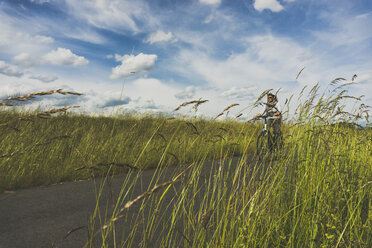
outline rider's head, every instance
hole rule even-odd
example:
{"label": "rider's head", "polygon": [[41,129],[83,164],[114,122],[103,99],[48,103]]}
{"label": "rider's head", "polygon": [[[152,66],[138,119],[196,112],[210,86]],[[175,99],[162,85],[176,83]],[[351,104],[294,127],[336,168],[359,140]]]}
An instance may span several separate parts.
{"label": "rider's head", "polygon": [[267,102],[271,103],[277,101],[277,99],[275,95],[271,93],[268,93],[267,96]]}

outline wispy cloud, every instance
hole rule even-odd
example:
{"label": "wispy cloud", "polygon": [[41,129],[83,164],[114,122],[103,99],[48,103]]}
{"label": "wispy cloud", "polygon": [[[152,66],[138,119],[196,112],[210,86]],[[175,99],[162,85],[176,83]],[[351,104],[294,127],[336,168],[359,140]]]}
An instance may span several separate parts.
{"label": "wispy cloud", "polygon": [[156,31],[158,32],[152,33],[151,33],[147,39],[144,41],[151,44],[161,42],[177,42],[178,39],[172,34],[172,32],[165,33],[164,31],[160,30]]}
{"label": "wispy cloud", "polygon": [[218,5],[216,6],[220,5],[222,0],[199,0],[201,4],[212,5]]}
{"label": "wispy cloud", "polygon": [[150,14],[151,12],[147,3],[140,0],[136,1],[105,0],[83,0],[79,1],[71,0],[66,0],[66,2],[72,15],[73,15],[78,19],[83,20],[96,27],[99,28],[111,30],[118,32],[123,32],[127,31],[138,32],[144,27],[154,27],[159,21]]}
{"label": "wispy cloud", "polygon": [[225,97],[232,100],[239,100],[237,99],[244,100],[253,100],[255,96],[257,93],[258,87],[254,87],[242,88],[233,87],[225,91],[223,91],[220,95],[220,96]]}

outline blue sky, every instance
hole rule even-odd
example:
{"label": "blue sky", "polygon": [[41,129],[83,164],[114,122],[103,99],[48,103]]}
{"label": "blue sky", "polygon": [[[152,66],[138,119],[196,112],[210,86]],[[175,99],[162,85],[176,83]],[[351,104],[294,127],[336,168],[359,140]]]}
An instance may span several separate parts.
{"label": "blue sky", "polygon": [[[356,73],[358,85],[349,89],[353,95],[367,95],[364,99],[371,106],[372,98],[366,94],[372,90],[372,2],[368,0],[252,0],[100,0],[1,0],[0,5],[0,97],[59,88],[85,93],[83,97],[47,97],[33,103],[48,106],[80,105],[82,111],[111,113],[115,111],[121,95],[120,111],[151,111],[170,112],[182,102],[203,98],[210,101],[199,108],[200,114],[214,116],[231,103],[240,103],[232,112],[244,110],[247,117],[253,114],[246,111],[263,90],[282,88],[278,98],[282,102],[292,94],[296,94],[306,85],[313,86],[317,81],[325,88],[334,78],[341,77],[349,79]],[[297,80],[296,76],[302,67],[306,67]]]}

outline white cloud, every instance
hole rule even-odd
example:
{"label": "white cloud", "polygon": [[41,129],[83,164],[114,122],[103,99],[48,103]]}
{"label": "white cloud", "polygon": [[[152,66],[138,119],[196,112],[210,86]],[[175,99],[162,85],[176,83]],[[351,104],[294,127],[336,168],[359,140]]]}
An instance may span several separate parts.
{"label": "white cloud", "polygon": [[17,68],[17,67],[10,65],[3,61],[0,61],[0,73],[3,74],[7,76],[18,77],[22,77],[24,73]]}
{"label": "white cloud", "polygon": [[225,97],[226,97],[231,100],[235,99],[242,100],[244,99],[253,100],[253,99],[257,93],[257,87],[240,88],[236,87],[233,87],[221,93],[220,96]]}
{"label": "white cloud", "polygon": [[178,39],[173,36],[172,32],[165,33],[164,31],[160,30],[159,30],[156,32],[151,34],[145,41],[147,43],[154,44],[152,43],[163,42],[176,42],[177,40]]}
{"label": "white cloud", "polygon": [[153,78],[141,78],[129,83],[126,87],[125,92],[129,95],[134,99],[138,99],[137,102],[129,106],[133,108],[138,109],[138,107],[145,107],[149,109],[155,107],[158,109],[168,110],[169,111],[175,108],[178,103],[178,101],[174,96],[179,90],[177,86],[167,84],[157,79]]}
{"label": "white cloud", "polygon": [[34,57],[28,53],[22,53],[18,55],[13,57],[12,62],[13,64],[24,67],[29,67],[40,64],[43,62],[40,60],[38,60]]}
{"label": "white cloud", "polygon": [[59,78],[55,75],[35,75],[29,72],[26,72],[20,69],[16,66],[5,63],[7,62],[1,61],[0,62],[0,74],[2,74],[9,77],[16,77],[20,78],[23,77],[22,79],[28,78],[33,79],[35,79],[41,81],[45,83],[49,83],[54,81],[58,79]]}
{"label": "white cloud", "polygon": [[71,50],[64,48],[59,48],[56,50],[54,50],[43,56],[42,58],[45,62],[56,65],[71,66],[81,66],[86,65],[90,62],[89,61],[83,57],[72,53]]}
{"label": "white cloud", "polygon": [[265,9],[269,9],[274,12],[278,12],[284,9],[284,7],[277,1],[279,0],[255,0],[254,4],[254,8],[259,11],[263,11]]}
{"label": "white cloud", "polygon": [[175,95],[176,98],[182,100],[189,99],[194,97],[196,92],[199,87],[193,86],[187,86],[184,90],[180,92]]}
{"label": "white cloud", "polygon": [[[39,32],[36,27],[40,25],[35,25],[28,23],[26,23],[18,19],[12,18],[3,12],[0,4],[0,20],[1,18],[0,27],[1,32],[0,39],[0,49],[3,55],[12,56],[16,54],[23,53],[40,53],[50,49],[50,46],[54,41],[53,37],[41,35],[39,34],[34,34]],[[23,27],[27,26],[27,30]]]}
{"label": "white cloud", "polygon": [[201,5],[202,4],[211,5],[217,5],[217,6],[221,4],[221,0],[200,0]]}
{"label": "white cloud", "polygon": [[32,75],[28,78],[39,80],[45,83],[50,83],[58,79],[59,78],[55,75]]}
{"label": "white cloud", "polygon": [[191,80],[195,77],[198,77],[209,85],[222,88],[231,87],[237,87],[241,88],[258,84],[262,87],[268,87],[275,82],[293,82],[296,74],[301,67],[305,65],[310,65],[317,67],[323,65],[322,60],[316,56],[307,48],[301,46],[290,39],[277,37],[270,35],[263,35],[246,39],[245,44],[247,48],[244,52],[230,55],[227,59],[214,59],[206,53],[194,50],[182,50],[175,58],[172,69],[183,75]]}
{"label": "white cloud", "polygon": [[121,64],[112,69],[112,72],[110,76],[111,79],[117,79],[121,77],[125,77],[129,76],[133,74],[137,74],[146,73],[150,71],[154,66],[157,59],[157,55],[153,54],[145,54],[141,53],[137,55],[125,55],[121,56],[116,54],[115,57],[116,61],[120,61],[122,63]]}

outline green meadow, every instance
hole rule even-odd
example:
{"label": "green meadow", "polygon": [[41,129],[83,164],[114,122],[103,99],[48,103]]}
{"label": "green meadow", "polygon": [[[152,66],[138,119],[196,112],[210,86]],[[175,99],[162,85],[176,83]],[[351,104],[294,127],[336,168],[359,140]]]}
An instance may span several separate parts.
{"label": "green meadow", "polygon": [[[100,247],[110,247],[113,241],[115,247],[129,247],[136,234],[144,231],[142,244],[145,248],[158,226],[162,226],[162,235],[158,240],[159,247],[372,247],[372,158],[371,154],[372,134],[368,119],[369,107],[363,104],[361,98],[349,96],[343,86],[334,81],[329,94],[321,93],[316,85],[303,97],[304,91],[300,93],[302,99],[291,118],[284,119],[282,127],[284,146],[275,160],[268,155],[264,160],[255,160],[256,140],[262,128],[262,124],[245,122],[232,119],[224,121],[185,117],[170,118],[159,115],[120,115],[109,117],[97,117],[68,113],[67,109],[42,112],[24,112],[5,109],[0,112],[2,130],[0,138],[0,191],[86,179],[98,176],[108,178],[112,175],[123,174],[123,187],[112,208],[107,207],[105,216],[100,216],[98,210],[91,216],[90,227],[86,247],[94,247],[94,240],[98,235],[101,239]],[[155,214],[142,221],[142,228],[131,224],[129,233],[116,233],[116,223],[127,220],[127,211],[134,203],[142,204],[140,212],[147,208],[154,213],[165,204],[163,200],[173,184],[179,184],[178,195],[172,199],[170,219],[157,218]],[[129,193],[136,183],[129,180],[136,173],[141,173],[144,169],[185,165],[190,176],[184,178],[182,172],[166,183],[156,184],[158,176],[156,172],[149,189],[135,199]],[[199,178],[205,161],[224,161],[227,167],[232,166],[233,158],[241,156],[233,171],[224,168],[207,178]],[[206,191],[214,192],[211,196],[205,195],[200,205],[194,202],[200,180],[204,181]],[[358,123],[365,118],[368,127],[362,129]],[[266,168],[264,175],[257,175],[262,167]]]}

